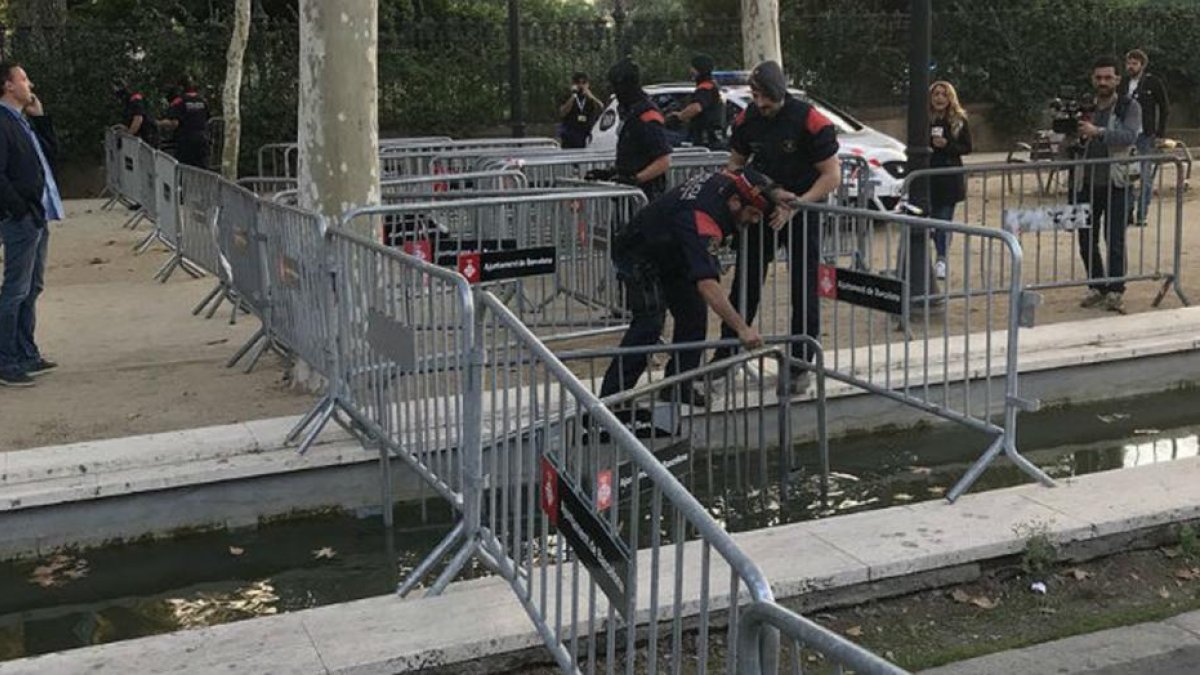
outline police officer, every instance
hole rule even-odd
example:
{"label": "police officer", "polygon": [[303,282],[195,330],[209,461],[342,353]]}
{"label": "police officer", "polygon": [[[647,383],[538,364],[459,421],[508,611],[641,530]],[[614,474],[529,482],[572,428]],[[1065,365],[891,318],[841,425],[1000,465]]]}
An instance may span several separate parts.
{"label": "police officer", "polygon": [[670,166],[671,148],[665,133],[665,117],[641,88],[639,66],[630,59],[626,58],[613,65],[608,72],[608,80],[617,99],[622,123],[618,138],[615,168],[590,171],[584,178],[596,180],[608,180],[640,187],[651,202],[665,191],[666,173]]}
{"label": "police officer", "polygon": [[183,93],[171,101],[165,119],[159,122],[160,127],[174,131],[177,159],[182,163],[206,169],[208,168],[209,150],[208,124],[209,114],[207,103],[192,84],[185,81],[182,85]]}
{"label": "police officer", "polygon": [[152,146],[156,146],[158,139],[158,128],[156,120],[148,111],[144,95],[137,91],[130,91],[126,83],[122,81],[114,81],[113,86],[114,93],[122,103],[123,109],[123,122],[121,126],[126,132],[141,139]]}
{"label": "police officer", "polygon": [[560,137],[561,147],[565,149],[585,148],[591,135],[592,126],[603,110],[603,103],[591,92],[587,73],[577,72],[572,75],[572,87],[571,94],[559,108],[560,120]]}
{"label": "police officer", "polygon": [[[779,63],[765,60],[752,71],[749,82],[753,101],[735,120],[730,145],[730,168],[749,165],[796,195],[800,202],[821,202],[840,185],[839,146],[834,125],[815,108],[787,93],[787,82]],[[761,288],[778,246],[785,244],[789,252],[791,316],[790,334],[820,338],[820,307],[817,292],[817,278],[821,244],[819,218],[811,213],[792,222],[793,209],[782,203],[769,220],[776,236],[762,228],[749,228],[744,231],[746,249],[745,268],[737,270],[730,297],[731,304],[740,297],[743,275],[746,283],[745,317],[752,322],[759,307]],[[807,371],[793,366],[790,385],[793,394],[807,389]],[[800,343],[793,343],[793,357],[811,360],[813,356]],[[717,350],[714,359],[728,357],[728,351]],[[732,332],[723,327],[722,337],[732,337]]]}
{"label": "police officer", "polygon": [[691,73],[696,84],[691,100],[688,105],[679,111],[670,113],[669,117],[674,117],[687,124],[688,140],[692,145],[706,147],[710,149],[725,149],[725,124],[724,105],[719,88],[713,78],[712,74],[714,63],[710,55],[698,54],[691,60]]}
{"label": "police officer", "polygon": [[[720,266],[715,254],[724,240],[745,225],[755,224],[771,211],[776,201],[795,197],[771,184],[768,179],[750,168],[696,176],[669,191],[642,210],[614,238],[613,257],[619,279],[624,283],[627,304],[633,319],[619,346],[626,347],[656,344],[661,335],[667,310],[674,319],[673,341],[678,344],[705,340],[707,324],[706,304],[720,316],[731,335],[736,335],[748,349],[763,345],[758,332],[746,322],[727,299],[719,281]],[[599,394],[603,397],[634,386],[646,368],[647,356],[634,354],[612,360],[605,374]],[[673,355],[667,367],[667,376],[693,369],[699,364],[702,350],[686,350]],[[706,398],[692,387],[677,388],[681,403],[704,407]],[[673,392],[665,390],[664,397],[669,398]]]}

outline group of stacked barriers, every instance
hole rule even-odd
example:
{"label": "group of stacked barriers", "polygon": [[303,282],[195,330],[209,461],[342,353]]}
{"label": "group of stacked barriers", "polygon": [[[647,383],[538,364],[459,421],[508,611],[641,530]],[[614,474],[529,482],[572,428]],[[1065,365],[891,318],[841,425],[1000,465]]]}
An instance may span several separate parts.
{"label": "group of stacked barriers", "polygon": [[[870,210],[870,185],[846,185],[833,204],[801,205],[797,218],[820,230],[820,269],[800,299],[789,298],[790,258],[763,267],[762,304],[756,320],[768,346],[739,352],[735,340],[629,348],[613,346],[629,319],[610,259],[613,236],[647,201],[632,187],[579,181],[600,157],[516,145],[498,167],[493,149],[508,138],[481,143],[474,161],[457,147],[453,166],[428,149],[440,139],[382,144],[380,160],[415,168],[383,181],[383,203],[347,212],[337,224],[295,206],[295,173],[236,182],[142,153],[138,139],[112,132],[106,140],[109,187],[115,200],[138,204],[172,250],[162,280],[178,267],[215,278],[216,286],[199,310],[224,300],[259,319],[259,332],[229,360],[250,367],[268,349],[303,361],[327,382],[323,398],[294,428],[288,439],[306,451],[329,421],[342,425],[380,455],[380,501],[391,505],[391,464],[402,463],[455,511],[455,527],[397,590],[439,593],[467,566],[478,562],[507,581],[563,671],[684,669],[769,673],[810,663],[812,655],[867,675],[903,671],[776,602],[766,576],[721,525],[742,509],[768,510],[789,491],[828,490],[827,387],[838,385],[878,395],[979,431],[989,440],[954,498],[1000,453],[1049,482],[1015,451],[1015,419],[1031,403],[1020,399],[1015,364],[1021,301],[1021,246],[1011,232]],[[654,368],[635,387],[602,400],[593,392],[612,358],[732,347],[732,355],[671,377]],[[954,285],[939,287],[912,255],[940,230],[979,255]],[[792,303],[808,303],[812,284],[825,327],[818,336],[795,335],[788,324]],[[671,182],[724,167],[727,155],[680,152]],[[695,386],[714,393],[705,411],[684,404],[679,392]],[[784,374],[799,369],[812,374],[812,395],[793,393]],[[727,253],[745,285],[745,240]],[[783,239],[804,231],[795,227],[769,236],[777,250],[798,251]],[[801,399],[817,401],[806,413],[792,403]]]}

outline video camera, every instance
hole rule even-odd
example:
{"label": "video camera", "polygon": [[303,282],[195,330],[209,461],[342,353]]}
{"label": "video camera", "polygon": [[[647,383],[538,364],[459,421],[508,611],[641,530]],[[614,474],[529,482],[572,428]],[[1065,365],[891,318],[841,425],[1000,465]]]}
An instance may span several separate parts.
{"label": "video camera", "polygon": [[1052,113],[1051,127],[1053,132],[1068,135],[1076,134],[1080,122],[1089,118],[1095,109],[1094,103],[1088,98],[1081,98],[1073,88],[1065,88],[1060,91],[1060,95],[1051,101],[1050,106]]}

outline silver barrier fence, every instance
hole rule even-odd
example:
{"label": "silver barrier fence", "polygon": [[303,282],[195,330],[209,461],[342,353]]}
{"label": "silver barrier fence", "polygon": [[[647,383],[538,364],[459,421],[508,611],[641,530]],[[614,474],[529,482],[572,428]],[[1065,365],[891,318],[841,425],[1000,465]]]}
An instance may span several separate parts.
{"label": "silver barrier fence", "polygon": [[[294,355],[328,381],[332,371],[333,345],[329,323],[330,283],[322,218],[316,214],[260,200],[257,220],[262,261],[261,267],[268,296],[262,328],[230,361],[231,365],[249,353],[248,371],[265,349],[272,348]],[[320,411],[318,406],[287,437],[293,443]],[[301,447],[306,449],[315,437],[305,439]]]}
{"label": "silver barrier fence", "polygon": [[584,158],[597,157],[607,157],[611,161],[614,155],[613,151],[602,151],[586,149],[574,149],[564,150],[556,146],[536,146],[528,147],[472,148],[447,150],[433,156],[429,163],[429,174],[449,174],[483,170],[494,166],[496,162],[503,162],[542,157],[566,156]]}
{"label": "silver barrier fence", "polygon": [[235,323],[238,311],[243,310],[253,314],[265,323],[270,319],[263,315],[269,298],[262,267],[263,263],[258,226],[258,199],[253,193],[229,181],[218,178],[217,191],[218,205],[213,228],[219,264],[217,276],[221,290],[212,296],[212,305],[207,316],[211,317],[222,302],[228,300],[232,308],[229,323]]}
{"label": "silver barrier fence", "polygon": [[623,301],[610,258],[612,233],[646,203],[644,195],[634,188],[616,187],[581,190],[569,189],[484,197],[475,195],[463,199],[452,193],[436,197],[414,196],[414,202],[358,209],[344,214],[341,226],[349,230],[353,221],[364,218],[384,219],[401,224],[384,233],[383,243],[430,261],[462,271],[470,277],[503,279],[503,292],[523,319],[551,334],[573,331],[587,333],[608,332],[625,323]]}
{"label": "silver barrier fence", "polygon": [[[1136,286],[1119,311],[1158,306],[1172,288],[1183,306],[1190,304],[1182,286],[1186,175],[1184,160],[1171,154],[1107,159],[1040,161],[1029,163],[990,164],[923,170],[906,177],[906,193],[917,180],[964,182],[967,196],[957,207],[954,219],[983,227],[1008,230],[1018,236],[1026,252],[1026,290],[1037,291],[1084,286],[1104,292],[1124,293],[1127,284],[1149,281],[1158,283],[1157,293],[1143,295]],[[1046,311],[1059,318],[1082,318],[1089,315],[1074,310],[1079,298],[1069,299],[1057,295],[1048,298]],[[964,263],[956,256],[960,247],[952,247],[947,263],[951,269]],[[1125,176],[1125,186],[1115,188],[1109,176]],[[1094,177],[1095,190],[1084,185]],[[1137,177],[1148,168],[1150,175]]]}
{"label": "silver barrier fence", "polygon": [[215,234],[216,219],[219,215],[220,177],[209,171],[180,164],[176,169],[179,177],[179,205],[177,213],[179,228],[179,246],[173,260],[160,276],[160,280],[167,281],[175,268],[185,265],[185,260],[206,273],[218,278],[217,286],[192,313],[199,314],[217,295],[225,290],[226,282],[221,279],[221,262]]}
{"label": "silver barrier fence", "polygon": [[[640,665],[654,672],[659,662],[677,671],[685,663],[707,673],[709,637],[722,616],[735,616],[745,601],[774,602],[769,584],[758,568],[654,454],[496,297],[486,292],[476,294],[482,314],[475,341],[481,367],[483,447],[490,449],[484,468],[489,489],[483,499],[485,540],[482,548],[512,588],[564,672],[635,672]],[[738,621],[727,623],[728,645],[738,644]]]}
{"label": "silver barrier fence", "polygon": [[470,139],[446,142],[419,143],[400,146],[380,147],[382,179],[432,174],[431,164],[434,157],[454,150],[483,150],[507,148],[558,148],[558,142],[550,138],[498,138],[494,139]]}
{"label": "silver barrier fence", "polygon": [[[986,439],[980,458],[946,496],[952,501],[966,491],[1000,452],[1037,480],[1052,485],[1048,477],[1019,454],[1016,445],[1017,413],[1038,407],[1019,396],[1017,367],[1019,326],[1027,320],[1032,298],[1022,289],[1022,249],[1015,235],[1002,230],[839,206],[803,204],[791,224],[778,233],[765,228],[739,232],[731,301],[765,335],[818,335],[825,351],[828,376],[851,387],[890,399],[919,412],[975,430]],[[952,235],[952,245],[964,254],[961,262],[947,280],[937,279],[930,254],[935,236]],[[823,239],[830,233],[845,240],[829,245]],[[802,349],[792,355],[799,360],[807,357]],[[786,252],[788,263],[778,262],[780,252]]]}
{"label": "silver barrier fence", "polygon": [[134,229],[143,219],[152,218],[147,208],[152,208],[154,179],[153,149],[134,136],[118,132],[117,146],[121,168],[118,184],[120,192],[132,205],[136,205],[136,211],[123,223],[123,228]]}
{"label": "silver barrier fence", "polygon": [[[259,148],[257,155],[257,175],[262,177],[275,178],[295,178],[298,174],[298,162],[299,152],[297,143],[273,143],[265,144]],[[452,138],[445,136],[423,136],[380,139],[379,144],[381,151],[387,148],[421,143],[444,142],[450,142]]]}
{"label": "silver barrier fence", "polygon": [[[177,161],[166,153],[155,150],[153,156],[155,169],[153,173],[154,189],[154,229],[135,248],[135,253],[142,254],[156,242],[163,244],[174,256],[179,250],[179,225],[178,218],[179,198]],[[185,269],[195,277],[199,271],[190,266]],[[155,278],[164,272],[165,266],[156,273]]]}
{"label": "silver barrier fence", "polygon": [[109,197],[101,209],[107,210],[119,202],[128,205],[128,201],[121,189],[121,181],[122,166],[120,148],[120,140],[122,133],[119,127],[111,127],[106,129],[103,144],[105,167],[105,187],[100,197]]}
{"label": "silver barrier fence", "polygon": [[775,603],[755,603],[743,609],[738,673],[749,674],[761,673],[760,665],[769,656],[762,653],[758,631],[766,629],[777,630],[784,637],[777,660],[781,671],[803,673],[806,669],[807,656],[813,656],[820,667],[833,665],[838,673],[849,672],[873,675],[908,675],[906,671],[819,625]]}
{"label": "silver barrier fence", "polygon": [[283,191],[297,189],[297,180],[292,177],[260,176],[249,176],[237,179],[236,183],[263,198],[270,199],[275,195]]}
{"label": "silver barrier fence", "polygon": [[456,193],[479,191],[484,192],[489,191],[496,192],[508,190],[523,190],[529,187],[525,175],[516,170],[489,170],[465,172],[447,175],[414,176],[380,181],[381,195],[384,203],[388,203],[389,197],[395,194],[408,195],[452,192]]}

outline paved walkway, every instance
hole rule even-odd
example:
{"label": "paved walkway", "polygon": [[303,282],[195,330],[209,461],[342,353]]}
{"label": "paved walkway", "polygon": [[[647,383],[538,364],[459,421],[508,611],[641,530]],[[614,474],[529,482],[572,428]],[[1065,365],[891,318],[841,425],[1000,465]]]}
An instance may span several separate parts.
{"label": "paved walkway", "polygon": [[1195,675],[1200,672],[1200,612],[1192,612],[1163,621],[1118,628],[990,655],[925,671],[920,675],[983,675],[1051,673],[1055,675]]}

